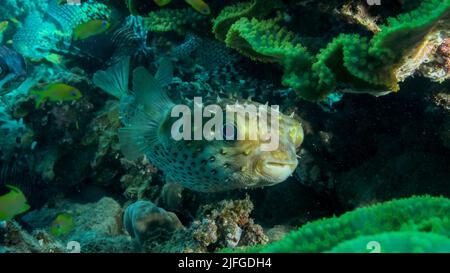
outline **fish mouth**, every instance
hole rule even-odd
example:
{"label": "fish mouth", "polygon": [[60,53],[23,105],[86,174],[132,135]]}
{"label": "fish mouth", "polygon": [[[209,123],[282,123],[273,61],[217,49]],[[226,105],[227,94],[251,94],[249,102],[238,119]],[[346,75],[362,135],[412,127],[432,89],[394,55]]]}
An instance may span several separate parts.
{"label": "fish mouth", "polygon": [[262,172],[265,176],[270,177],[270,179],[275,185],[275,183],[279,183],[285,180],[290,176],[291,176],[293,172],[296,168],[299,162],[295,161],[268,161],[263,164]]}
{"label": "fish mouth", "polygon": [[292,166],[296,167],[298,163],[299,162],[284,162],[274,161],[270,161],[265,163],[267,166],[274,167],[282,168],[288,166]]}

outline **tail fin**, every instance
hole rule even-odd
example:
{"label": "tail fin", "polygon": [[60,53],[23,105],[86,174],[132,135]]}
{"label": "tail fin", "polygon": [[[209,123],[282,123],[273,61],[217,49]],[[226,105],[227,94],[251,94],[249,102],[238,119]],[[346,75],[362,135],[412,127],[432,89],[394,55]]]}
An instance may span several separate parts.
{"label": "tail fin", "polygon": [[35,108],[38,109],[39,109],[42,104],[45,100],[46,98],[42,93],[42,91],[36,90],[33,90],[29,91],[29,94],[34,95],[38,98],[36,98],[36,103]]}
{"label": "tail fin", "polygon": [[126,95],[128,91],[129,79],[129,75],[130,57],[126,57],[109,68],[105,71],[98,71],[94,74],[93,79],[94,84],[109,94],[119,99]]}

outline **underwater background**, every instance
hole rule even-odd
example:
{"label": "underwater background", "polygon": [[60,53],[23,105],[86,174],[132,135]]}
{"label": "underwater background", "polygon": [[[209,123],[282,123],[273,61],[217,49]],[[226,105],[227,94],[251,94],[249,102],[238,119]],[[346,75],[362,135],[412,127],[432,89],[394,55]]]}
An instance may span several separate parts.
{"label": "underwater background", "polygon": [[[300,0],[296,1],[278,0],[220,1],[216,0],[0,0],[0,253],[33,252],[371,252],[450,252],[450,11],[450,0]],[[167,126],[171,105],[180,104],[195,107],[194,97],[202,97],[205,104],[223,104],[280,105],[280,144],[276,152],[261,152],[261,143],[245,143],[238,141],[172,141]]]}

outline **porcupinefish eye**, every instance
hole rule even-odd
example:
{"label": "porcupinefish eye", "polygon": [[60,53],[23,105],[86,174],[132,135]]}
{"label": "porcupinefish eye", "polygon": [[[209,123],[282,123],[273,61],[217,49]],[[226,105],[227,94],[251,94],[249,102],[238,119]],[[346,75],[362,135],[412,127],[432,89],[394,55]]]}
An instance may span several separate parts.
{"label": "porcupinefish eye", "polygon": [[222,135],[224,140],[236,140],[237,133],[237,129],[235,125],[230,123],[227,123],[223,125],[222,130]]}
{"label": "porcupinefish eye", "polygon": [[74,91],[71,91],[70,94],[71,96],[76,97],[77,95],[78,94]]}
{"label": "porcupinefish eye", "polygon": [[34,50],[37,52],[41,53],[45,53],[46,52],[45,49],[38,47],[34,47]]}
{"label": "porcupinefish eye", "polygon": [[289,136],[293,142],[296,148],[298,148],[301,144],[303,141],[303,136],[304,138],[303,131],[303,130],[300,124],[296,126],[293,126],[289,131]]}

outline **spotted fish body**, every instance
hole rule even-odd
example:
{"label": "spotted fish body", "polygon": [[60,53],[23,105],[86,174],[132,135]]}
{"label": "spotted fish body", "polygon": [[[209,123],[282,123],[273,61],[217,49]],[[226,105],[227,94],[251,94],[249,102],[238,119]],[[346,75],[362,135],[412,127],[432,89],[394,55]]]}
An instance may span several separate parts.
{"label": "spotted fish body", "polygon": [[[290,117],[280,114],[279,119],[279,144],[278,149],[271,151],[261,151],[262,140],[181,140],[177,141],[172,138],[171,129],[176,119],[170,116],[173,104],[162,89],[161,84],[143,68],[137,68],[134,72],[133,86],[137,101],[141,103],[141,111],[137,111],[136,116],[132,118],[130,124],[120,130],[119,135],[122,151],[128,158],[133,159],[145,154],[150,161],[166,175],[167,181],[178,183],[189,189],[202,192],[217,192],[235,189],[260,187],[274,185],[287,179],[295,169],[297,165],[296,150],[303,141],[303,131],[300,123]],[[211,102],[225,109],[226,105],[236,104],[236,100],[216,100]],[[235,129],[248,132],[257,128],[249,128],[250,124],[246,123],[242,125],[235,124]],[[257,106],[261,104],[254,102],[241,102],[251,104]],[[161,73],[155,78],[161,78]]]}

